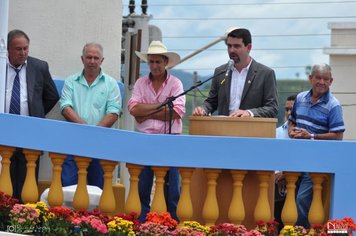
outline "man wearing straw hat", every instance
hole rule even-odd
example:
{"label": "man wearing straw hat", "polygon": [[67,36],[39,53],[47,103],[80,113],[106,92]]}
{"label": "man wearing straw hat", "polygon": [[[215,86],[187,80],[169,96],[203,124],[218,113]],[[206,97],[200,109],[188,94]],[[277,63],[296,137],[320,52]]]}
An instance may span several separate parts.
{"label": "man wearing straw hat", "polygon": [[[159,41],[152,41],[146,53],[135,51],[137,56],[148,64],[150,70],[149,74],[139,78],[135,84],[132,96],[128,103],[128,109],[131,115],[134,116],[137,123],[136,130],[143,133],[160,134],[180,134],[182,131],[182,118],[185,113],[185,96],[179,97],[173,101],[173,105],[172,120],[169,119],[169,109],[160,105],[166,102],[168,97],[173,97],[183,93],[183,85],[179,79],[168,73],[167,69],[171,68],[180,62],[180,56],[173,52],[169,52],[165,46]],[[180,194],[179,173],[177,168],[171,167],[165,178],[165,198],[168,211],[174,219],[178,221],[176,213],[177,206]],[[150,199],[153,182],[153,178],[154,174],[150,166],[145,166],[139,177],[139,192],[141,203],[141,213],[138,219],[143,223],[147,214],[150,210]]]}

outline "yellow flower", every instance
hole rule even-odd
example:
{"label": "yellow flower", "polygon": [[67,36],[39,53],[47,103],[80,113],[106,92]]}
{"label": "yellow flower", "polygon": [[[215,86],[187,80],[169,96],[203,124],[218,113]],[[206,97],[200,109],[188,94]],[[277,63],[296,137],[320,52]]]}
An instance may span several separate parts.
{"label": "yellow flower", "polygon": [[114,232],[126,232],[130,235],[131,231],[133,234],[131,235],[134,235],[133,226],[133,222],[126,220],[123,219],[119,217],[114,217],[114,219],[107,223],[108,229],[109,231]]}
{"label": "yellow flower", "polygon": [[25,206],[30,206],[28,207],[36,208],[36,204],[30,203],[26,203]]}
{"label": "yellow flower", "polygon": [[280,235],[289,236],[295,236],[299,235],[295,232],[294,226],[288,225],[286,225],[282,230]]}
{"label": "yellow flower", "polygon": [[37,202],[36,204],[30,203],[26,203],[25,206],[28,206],[35,209],[38,214],[45,214],[48,210],[47,205],[43,202],[39,201],[41,202]]}
{"label": "yellow flower", "polygon": [[199,223],[195,221],[184,221],[183,226],[184,224],[184,227],[190,228],[200,232],[206,233],[206,234],[210,232],[210,227],[204,226]]}
{"label": "yellow flower", "polygon": [[49,219],[55,218],[55,214],[51,212],[49,212],[47,216],[48,220]]}
{"label": "yellow flower", "polygon": [[47,205],[43,202],[41,201],[36,203],[37,207],[37,208],[42,209],[46,211],[48,210]]}

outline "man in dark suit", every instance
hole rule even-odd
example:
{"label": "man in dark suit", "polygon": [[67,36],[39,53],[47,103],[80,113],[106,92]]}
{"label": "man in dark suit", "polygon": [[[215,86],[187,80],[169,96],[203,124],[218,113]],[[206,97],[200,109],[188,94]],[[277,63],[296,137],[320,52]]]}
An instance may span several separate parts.
{"label": "man in dark suit", "polygon": [[[59,99],[58,93],[49,71],[47,62],[28,56],[29,50],[29,38],[26,33],[20,30],[13,30],[8,33],[8,41],[7,45],[8,53],[8,59],[6,85],[5,111],[8,113],[44,118],[47,113],[52,109]],[[21,149],[17,149],[11,159],[10,173],[13,187],[13,197],[21,199],[21,193],[26,174],[26,161]],[[36,179],[38,176],[38,169],[39,160],[37,160],[36,173]]]}
{"label": "man in dark suit", "polygon": [[274,71],[268,67],[255,61],[249,54],[252,48],[252,41],[250,32],[247,29],[239,28],[229,32],[226,39],[226,43],[229,56],[234,62],[234,66],[227,76],[223,72],[227,70],[227,64],[222,65],[214,70],[216,76],[212,81],[212,83],[208,98],[204,102],[202,106],[196,107],[193,111],[193,115],[200,116],[208,115],[217,110],[219,115],[224,115],[234,117],[265,117],[276,118],[278,109],[276,80]]}

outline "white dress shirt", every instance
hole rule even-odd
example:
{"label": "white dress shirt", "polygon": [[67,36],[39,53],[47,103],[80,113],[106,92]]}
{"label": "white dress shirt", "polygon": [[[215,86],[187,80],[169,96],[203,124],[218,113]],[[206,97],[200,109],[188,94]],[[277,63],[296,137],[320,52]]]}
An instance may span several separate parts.
{"label": "white dress shirt", "polygon": [[233,67],[232,72],[231,79],[230,96],[230,100],[229,109],[230,113],[234,111],[240,107],[241,100],[244,87],[249,68],[251,64],[252,60],[251,60],[247,67],[243,68],[240,73],[235,67]]}

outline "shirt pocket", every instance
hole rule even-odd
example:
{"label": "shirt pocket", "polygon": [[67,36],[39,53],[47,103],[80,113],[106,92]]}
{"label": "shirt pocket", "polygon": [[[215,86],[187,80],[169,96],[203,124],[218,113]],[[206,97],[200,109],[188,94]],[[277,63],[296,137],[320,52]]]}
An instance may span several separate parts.
{"label": "shirt pocket", "polygon": [[170,90],[166,89],[164,89],[159,95],[157,98],[157,102],[162,103],[166,101],[168,97],[170,97],[178,95],[179,94],[172,94],[174,93]]}
{"label": "shirt pocket", "polygon": [[93,100],[93,107],[97,109],[104,109],[106,105],[107,95],[108,94],[104,91],[99,91],[101,92],[98,92],[95,96]]}

